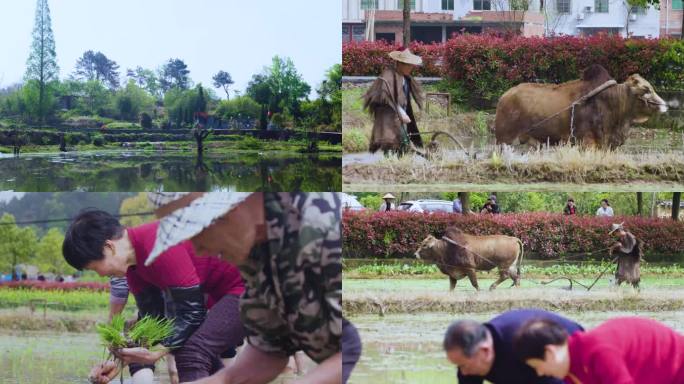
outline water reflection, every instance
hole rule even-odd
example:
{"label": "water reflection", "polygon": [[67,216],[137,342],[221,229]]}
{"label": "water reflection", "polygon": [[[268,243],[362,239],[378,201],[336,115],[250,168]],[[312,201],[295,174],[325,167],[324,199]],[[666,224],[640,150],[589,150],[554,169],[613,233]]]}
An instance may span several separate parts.
{"label": "water reflection", "polygon": [[0,158],[0,190],[33,191],[145,191],[154,190],[177,191],[204,191],[223,190],[246,191],[341,191],[341,155],[332,154],[306,155],[290,152],[268,152],[244,151],[227,154],[206,154],[198,158],[191,154],[175,152],[100,151],[82,153],[28,154],[15,158],[10,157]]}

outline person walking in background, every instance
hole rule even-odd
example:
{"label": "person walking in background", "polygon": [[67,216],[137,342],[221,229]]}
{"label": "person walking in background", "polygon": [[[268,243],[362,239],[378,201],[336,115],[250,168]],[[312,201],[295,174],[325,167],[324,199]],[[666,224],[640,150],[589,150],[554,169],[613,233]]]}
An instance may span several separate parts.
{"label": "person walking in background", "polygon": [[640,384],[644,383],[675,384],[684,383],[684,336],[664,325],[654,320],[636,317],[623,317],[608,320],[590,331],[569,332],[563,324],[551,319],[534,319],[523,325],[513,338],[513,351],[521,362],[525,362],[540,376],[549,376],[559,379],[565,379],[566,383],[583,384]]}
{"label": "person walking in background", "polygon": [[458,194],[453,201],[453,213],[463,213],[462,210],[462,204],[459,197],[458,198]]}
{"label": "person walking in background", "polygon": [[596,213],[597,216],[602,217],[610,217],[614,216],[614,212],[607,199],[602,199],[601,201],[601,205],[598,209]]}
{"label": "person walking in background", "polygon": [[496,195],[492,194],[489,197],[488,201],[491,202],[491,213],[494,214],[498,214],[500,213],[500,209],[497,203],[497,199]]}
{"label": "person walking in background", "polygon": [[564,215],[576,215],[576,206],[573,198],[571,196],[567,201],[563,211]]}
{"label": "person walking in background", "polygon": [[393,201],[396,198],[390,193],[386,193],[383,197],[384,202],[381,205],[379,209],[380,212],[387,212],[396,210],[396,207]]}
{"label": "person walking in background", "polygon": [[617,252],[617,269],[615,274],[616,284],[618,286],[623,282],[630,284],[635,288],[639,290],[640,276],[640,262],[643,257],[643,242],[635,237],[632,233],[624,229],[623,224],[612,224],[611,230],[609,235],[615,232],[619,239],[610,247],[609,252],[611,256]]}

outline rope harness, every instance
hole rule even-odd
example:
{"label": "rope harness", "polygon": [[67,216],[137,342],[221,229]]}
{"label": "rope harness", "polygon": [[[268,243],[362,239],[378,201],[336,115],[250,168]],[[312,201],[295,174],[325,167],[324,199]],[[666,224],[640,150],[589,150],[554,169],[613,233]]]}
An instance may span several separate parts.
{"label": "rope harness", "polygon": [[585,102],[592,97],[610,87],[617,85],[617,82],[614,80],[609,80],[599,86],[588,93],[575,100],[571,104],[555,113],[538,122],[534,124],[522,133],[527,133],[538,127],[540,125],[556,117],[571,108],[570,134],[569,140],[573,140],[576,139],[574,132],[574,117],[575,107]]}
{"label": "rope harness", "polygon": [[[533,283],[543,285],[547,285],[559,280],[567,280],[570,284],[569,289],[572,290],[573,283],[581,286],[589,291],[593,288],[600,278],[604,276],[607,271],[612,268],[614,263],[619,259],[616,256],[597,276],[592,283],[588,286],[568,276],[562,276],[546,281],[542,281],[528,280]],[[493,266],[498,267],[495,263],[464,245],[460,244],[446,236],[442,236],[442,239],[449,243],[462,248],[470,252],[474,255],[487,262]],[[439,266],[452,267],[464,267],[461,265],[456,265],[447,263],[433,262],[435,264]],[[583,256],[588,254],[599,253],[609,250],[611,247],[602,249],[592,252],[581,254]],[[522,262],[519,267],[522,271]],[[523,277],[521,272],[519,278]]]}

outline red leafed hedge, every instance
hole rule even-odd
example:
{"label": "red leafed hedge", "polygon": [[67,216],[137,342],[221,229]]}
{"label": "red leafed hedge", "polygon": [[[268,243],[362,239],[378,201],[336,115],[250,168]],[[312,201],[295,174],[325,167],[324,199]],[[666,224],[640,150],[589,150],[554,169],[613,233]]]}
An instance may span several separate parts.
{"label": "red leafed hedge", "polygon": [[[631,73],[639,73],[656,87],[684,89],[684,41],[668,39],[626,39],[619,36],[599,35],[588,37],[562,36],[552,37],[505,37],[483,34],[466,34],[456,36],[442,44],[428,44],[412,43],[411,49],[423,57],[427,64],[415,71],[422,76],[444,76],[475,97],[494,100],[511,87],[523,82],[546,82],[557,83],[579,78],[583,69],[593,64],[599,64],[605,67],[616,80],[623,81]],[[386,53],[398,47],[381,41],[377,42],[350,42],[343,44],[343,74],[376,76],[390,61]]]}
{"label": "red leafed hedge", "polygon": [[[343,74],[347,76],[377,76],[386,67],[390,66],[393,60],[389,58],[388,53],[392,51],[401,48],[397,45],[388,43],[383,40],[373,42],[364,41],[358,42],[349,42],[343,43],[342,66]],[[416,42],[412,42],[409,47],[412,52],[422,57],[423,65],[416,71],[420,76],[435,77],[439,77],[443,75],[441,58],[442,59],[444,47],[443,44],[424,44]]]}
{"label": "red leafed hedge", "polygon": [[[401,212],[388,212],[362,213],[345,212],[343,216],[343,256],[349,258],[391,258],[412,257],[420,243],[429,233],[440,237],[448,225],[454,224],[467,233],[477,235],[503,234],[518,237],[524,242],[526,254],[534,253],[540,258],[550,259],[566,253],[580,253],[596,251],[607,248],[616,238],[608,235],[612,223],[623,222],[627,229],[646,243],[645,249],[647,254],[656,255],[671,255],[684,253],[684,223],[665,219],[630,217],[602,218],[591,216],[569,216],[547,213],[534,213],[491,215],[428,214]],[[606,256],[605,252],[597,257]]]}
{"label": "red leafed hedge", "polygon": [[109,283],[93,282],[53,282],[29,280],[25,280],[23,281],[16,281],[0,283],[0,288],[17,288],[41,290],[56,290],[71,291],[78,290],[101,291],[109,291]]}

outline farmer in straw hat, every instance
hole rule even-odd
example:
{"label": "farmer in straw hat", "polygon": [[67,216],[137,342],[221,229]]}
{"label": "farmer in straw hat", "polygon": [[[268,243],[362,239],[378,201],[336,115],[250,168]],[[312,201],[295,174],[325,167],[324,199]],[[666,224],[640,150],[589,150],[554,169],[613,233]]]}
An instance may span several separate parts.
{"label": "farmer in straw hat", "polygon": [[640,262],[643,257],[643,242],[635,237],[632,233],[624,229],[623,223],[618,224],[612,224],[610,234],[616,233],[618,239],[609,249],[609,254],[612,255],[617,251],[617,268],[615,276],[618,287],[623,281],[633,285],[634,288],[638,289],[640,280]]}
{"label": "farmer in straw hat", "polygon": [[242,321],[248,332],[248,343],[232,364],[211,377],[196,383],[267,383],[276,378],[288,362],[288,357],[301,350],[319,364],[295,383],[345,383],[360,354],[360,342],[356,330],[342,318],[341,305],[342,272],[341,263],[341,201],[336,193],[192,193],[179,198],[165,194],[154,194],[160,206],[156,213],[161,218],[154,249],[145,264],[155,264],[156,255],[189,238],[199,254],[217,254],[239,267],[246,289],[240,300],[240,313]]}
{"label": "farmer in straw hat", "polygon": [[420,86],[410,75],[414,67],[422,65],[422,59],[418,56],[411,53],[409,49],[402,49],[388,53],[395,63],[394,67],[385,69],[363,96],[364,108],[368,110],[374,118],[374,122],[369,149],[371,153],[381,149],[386,153],[393,151],[401,154],[406,152],[411,146],[423,147],[410,99],[414,99],[419,108],[422,108],[422,91]]}
{"label": "farmer in straw hat", "polygon": [[386,193],[383,197],[384,202],[381,205],[379,209],[380,212],[385,212],[392,211],[396,209],[396,207],[393,201],[396,198],[390,193]]}
{"label": "farmer in straw hat", "polygon": [[[153,368],[155,362],[168,353],[174,354],[180,382],[186,382],[206,377],[222,368],[220,355],[235,348],[243,342],[246,332],[240,320],[239,307],[239,297],[246,288],[236,267],[214,256],[198,258],[190,242],[179,241],[159,252],[153,251],[160,222],[153,222],[130,228],[123,227],[115,217],[106,212],[98,210],[87,210],[80,213],[68,227],[63,245],[63,255],[69,264],[79,270],[90,269],[102,276],[126,277],[129,288],[136,300],[139,316],[165,317],[166,306],[163,295],[172,303],[173,334],[153,350],[142,348],[124,348],[114,352],[121,361],[130,365],[132,374],[145,367]],[[118,365],[108,362],[93,369],[91,376],[94,382],[106,383],[117,374]],[[146,262],[153,255],[157,262],[151,265]]]}

